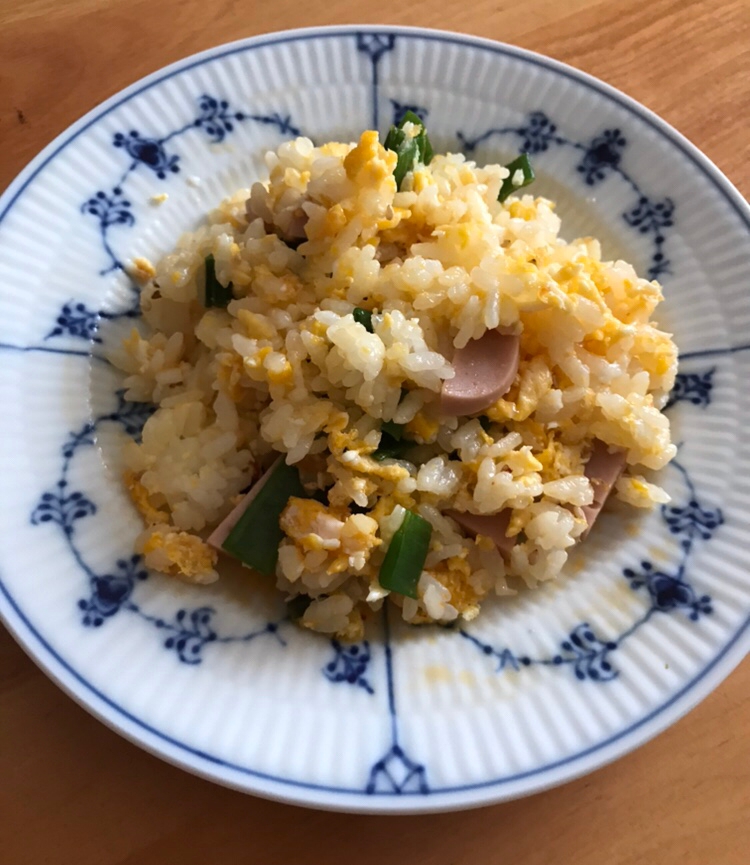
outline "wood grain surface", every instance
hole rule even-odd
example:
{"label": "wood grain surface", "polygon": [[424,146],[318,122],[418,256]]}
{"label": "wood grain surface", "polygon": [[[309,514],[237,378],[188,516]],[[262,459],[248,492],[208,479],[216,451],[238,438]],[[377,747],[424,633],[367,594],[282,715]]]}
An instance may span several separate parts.
{"label": "wood grain surface", "polygon": [[[267,865],[406,863],[421,865],[571,865],[747,865],[750,861],[750,665],[746,660],[711,697],[668,731],[634,753],[584,779],[525,800],[459,814],[392,818],[333,815],[275,804],[219,788],[169,766],[137,749],[91,718],[44,677],[0,627],[0,862],[6,865],[170,865],[256,863]],[[750,190],[748,123],[750,112],[750,6],[747,0],[501,0],[381,1],[376,5],[360,0],[276,0],[272,3],[207,0],[0,0],[0,190],[42,147],[80,115],[137,78],[186,55],[224,41],[290,27],[355,22],[418,25],[462,31],[518,44],[570,63],[618,87],[663,116],[714,160],[746,197]]]}

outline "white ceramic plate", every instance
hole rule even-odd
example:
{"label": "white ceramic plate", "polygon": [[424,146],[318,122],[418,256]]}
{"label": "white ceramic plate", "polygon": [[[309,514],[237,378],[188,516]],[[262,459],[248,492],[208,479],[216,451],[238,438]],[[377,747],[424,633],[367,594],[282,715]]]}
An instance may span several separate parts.
{"label": "white ceramic plate", "polygon": [[[750,333],[750,215],[743,199],[707,159],[657,117],[613,89],[558,63],[511,47],[454,34],[415,30],[337,28],[272,35],[215,48],[152,75],[101,105],[58,138],[15,181],[0,202],[0,393],[3,450],[0,455],[0,610],[10,630],[47,673],[86,708],[131,740],[188,770],[241,790],[303,804],[356,811],[424,811],[468,807],[523,795],[589,772],[661,731],[713,689],[747,652],[750,586],[747,573]],[[473,624],[451,630],[406,629],[383,616],[362,644],[348,647],[299,630],[285,620],[281,602],[248,577],[228,577],[212,588],[193,588],[144,572],[129,551],[140,524],[118,481],[117,455],[124,431],[137,431],[145,412],[117,398],[118,378],[102,359],[103,343],[129,326],[136,297],[120,266],[135,254],[156,258],[225,194],[263,175],[262,152],[300,131],[318,141],[355,137],[365,126],[383,129],[408,106],[422,113],[437,148],[462,148],[485,162],[531,152],[539,177],[533,191],[558,200],[566,236],[597,234],[609,256],[623,256],[663,282],[667,299],[660,321],[675,332],[682,368],[670,409],[680,456],[662,475],[674,503],[640,520],[625,510],[606,514],[561,583],[488,607]],[[169,198],[158,207],[149,198],[162,192]]]}

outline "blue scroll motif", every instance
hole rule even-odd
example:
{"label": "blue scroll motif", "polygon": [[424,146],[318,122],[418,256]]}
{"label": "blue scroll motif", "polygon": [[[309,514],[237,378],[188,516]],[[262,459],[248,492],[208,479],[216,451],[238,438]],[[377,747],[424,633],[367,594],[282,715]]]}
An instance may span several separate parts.
{"label": "blue scroll motif", "polygon": [[717,369],[713,367],[707,370],[696,373],[689,373],[677,372],[674,385],[665,408],[669,408],[679,402],[686,402],[698,407],[705,408],[709,406],[714,384],[714,375]]}
{"label": "blue scroll motif", "polygon": [[345,683],[363,688],[369,695],[375,692],[366,676],[369,665],[372,658],[369,641],[365,640],[359,643],[343,643],[336,639],[331,639],[331,646],[334,652],[334,658],[323,667],[323,675],[332,683]]}

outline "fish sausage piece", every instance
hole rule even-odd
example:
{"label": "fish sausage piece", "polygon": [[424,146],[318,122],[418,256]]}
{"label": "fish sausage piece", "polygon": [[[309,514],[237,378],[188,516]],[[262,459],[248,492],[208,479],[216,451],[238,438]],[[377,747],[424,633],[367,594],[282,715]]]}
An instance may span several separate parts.
{"label": "fish sausage piece", "polygon": [[590,457],[585,467],[585,474],[592,483],[594,498],[592,505],[581,507],[589,526],[580,538],[582,539],[587,535],[603,507],[614,485],[624,470],[626,463],[626,453],[623,449],[615,448],[610,452],[609,446],[600,440],[595,440]]}
{"label": "fish sausage piece", "polygon": [[507,393],[517,375],[519,360],[519,347],[520,339],[518,335],[502,333],[497,330],[490,330],[477,340],[472,340],[464,347],[456,351],[453,360],[454,378],[443,382],[440,408],[442,415],[463,416],[474,414],[487,408]]}
{"label": "fish sausage piece", "polygon": [[236,524],[268,480],[274,469],[282,457],[279,457],[268,469],[252,487],[244,497],[214,530],[206,542],[211,546],[221,551],[224,542]]}
{"label": "fish sausage piece", "polygon": [[512,513],[510,509],[505,509],[498,514],[490,515],[478,515],[466,512],[447,511],[446,515],[452,518],[462,526],[472,538],[480,534],[490,538],[495,544],[502,555],[507,558],[516,542],[516,537],[507,537],[506,533]]}

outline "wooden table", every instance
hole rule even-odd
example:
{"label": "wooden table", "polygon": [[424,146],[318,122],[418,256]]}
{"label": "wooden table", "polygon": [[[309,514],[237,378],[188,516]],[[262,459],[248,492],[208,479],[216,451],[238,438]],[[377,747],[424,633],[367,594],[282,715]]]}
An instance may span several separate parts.
{"label": "wooden table", "polygon": [[[261,863],[267,865],[405,863],[444,865],[505,863],[579,865],[747,865],[750,861],[750,760],[748,753],[750,666],[746,661],[711,697],[673,728],[633,754],[584,779],[522,801],[471,812],[411,818],[349,817],[291,808],[225,790],[166,765],[116,736],[55,689],[0,627],[0,861],[13,865],[141,865]],[[747,0],[524,0],[456,0],[367,3],[361,0],[276,0],[270,4],[213,0],[0,0],[0,189],[4,187],[38,150],[81,114],[133,80],[183,56],[230,39],[296,26],[373,21],[459,30],[514,43],[566,61],[619,87],[669,120],[714,160],[746,196],[750,191],[747,122],[750,111],[750,6]]]}

